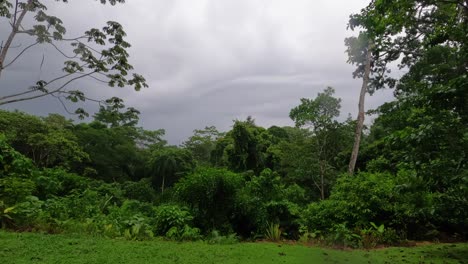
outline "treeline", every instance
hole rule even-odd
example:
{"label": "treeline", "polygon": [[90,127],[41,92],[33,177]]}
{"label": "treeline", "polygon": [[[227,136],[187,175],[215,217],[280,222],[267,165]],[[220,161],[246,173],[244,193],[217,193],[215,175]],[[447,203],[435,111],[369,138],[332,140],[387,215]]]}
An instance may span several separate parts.
{"label": "treeline", "polygon": [[38,117],[19,112],[0,111],[0,216],[2,227],[21,231],[80,232],[132,239],[147,239],[157,235],[179,240],[210,239],[216,241],[229,241],[235,239],[295,239],[345,245],[370,247],[382,243],[391,244],[407,239],[466,239],[468,180],[466,164],[467,137],[466,112],[457,112],[446,103],[429,105],[423,95],[404,95],[378,109],[379,116],[365,134],[356,174],[352,176],[346,173],[353,140],[355,122],[348,120],[338,123],[340,100],[333,97],[333,88],[327,88],[313,99],[304,99],[289,113],[297,127],[259,127],[252,118],[235,121],[230,131],[222,133],[211,127],[198,130],[180,146],[170,146],[163,138],[164,130],[149,131],[137,126],[139,111],[126,107],[121,102],[101,108],[90,123],[75,123],[57,114]]}
{"label": "treeline", "polygon": [[[363,95],[385,87],[394,89],[396,100],[369,112],[378,116],[363,135],[355,172],[352,176],[347,169],[353,143],[355,121],[337,122],[341,100],[334,97],[334,90],[328,87],[314,98],[304,98],[289,113],[296,127],[259,127],[252,118],[235,121],[230,131],[220,133],[214,126],[201,129],[180,146],[170,146],[164,139],[164,130],[148,131],[138,126],[139,112],[133,108],[126,108],[120,99],[113,98],[96,113],[92,122],[77,124],[57,114],[41,118],[18,112],[0,111],[0,227],[21,231],[76,232],[131,239],[148,239],[156,235],[179,240],[205,239],[217,243],[231,242],[239,239],[295,239],[355,247],[397,243],[409,239],[426,239],[453,240],[468,239],[468,73],[468,17],[466,1],[451,1],[399,0],[395,1],[373,1],[359,13],[350,17],[349,28],[360,30],[359,36],[346,39],[349,61],[357,66],[353,76],[363,79]],[[395,62],[407,70],[399,80],[388,74],[389,65]],[[141,87],[143,79],[135,74],[136,80],[126,81]]]}

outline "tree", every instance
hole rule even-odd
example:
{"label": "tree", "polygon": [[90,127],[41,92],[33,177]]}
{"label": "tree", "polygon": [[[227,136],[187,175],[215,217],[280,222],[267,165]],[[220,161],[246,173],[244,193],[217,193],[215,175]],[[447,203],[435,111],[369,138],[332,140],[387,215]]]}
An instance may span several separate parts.
{"label": "tree", "polygon": [[365,117],[365,96],[368,91],[371,72],[372,54],[372,39],[371,41],[365,33],[361,33],[358,38],[353,37],[345,39],[345,42],[348,47],[347,52],[349,57],[348,62],[353,64],[357,64],[358,66],[356,70],[353,74],[354,78],[359,77],[363,79],[359,97],[358,110],[358,114],[354,138],[354,143],[348,168],[348,172],[351,176],[354,172],[356,163],[358,157]]}
{"label": "tree", "polygon": [[461,0],[448,1],[440,0],[419,0],[415,1],[403,0],[396,1],[373,1],[359,13],[351,16],[350,27],[354,28],[360,27],[373,34],[376,45],[373,55],[374,67],[382,67],[399,59],[401,60],[399,67],[408,69],[407,73],[397,81],[386,75],[381,75],[374,81],[375,87],[382,87],[386,84],[390,84],[396,88],[395,93],[400,102],[409,101],[415,106],[422,108],[433,108],[450,112],[454,114],[464,122],[468,122],[468,61],[468,2]]}
{"label": "tree", "polygon": [[11,146],[19,152],[31,158],[30,153],[30,147],[27,141],[30,135],[38,133],[47,133],[47,129],[43,121],[38,117],[34,116],[18,111],[10,112],[1,110],[0,113],[0,132],[6,136],[6,139]]}
{"label": "tree", "polygon": [[148,164],[151,169],[152,179],[152,184],[155,189],[160,188],[163,195],[165,188],[170,187],[180,179],[184,176],[193,171],[195,164],[193,158],[191,154],[188,150],[174,147],[167,147],[153,152]]}
{"label": "tree", "polygon": [[[17,90],[13,93],[0,96],[0,105],[29,100],[46,96],[52,96],[58,99],[65,106],[63,100],[74,102],[89,100],[105,103],[100,101],[89,98],[80,90],[68,90],[69,86],[81,79],[90,78],[114,87],[133,86],[135,90],[139,90],[143,87],[148,87],[144,79],[141,75],[134,73],[129,76],[134,67],[128,61],[129,55],[127,49],[131,46],[125,39],[126,34],[121,25],[111,20],[101,29],[92,28],[79,37],[69,38],[65,37],[66,30],[61,19],[46,13],[47,8],[41,0],[12,1],[4,0],[0,2],[0,20],[8,21],[11,26],[10,30],[0,46],[0,79],[4,69],[12,65],[25,55],[28,50],[40,44],[53,46],[65,59],[63,70],[64,74],[49,80],[39,80],[30,87],[26,87]],[[34,41],[26,46],[14,55],[12,50],[15,40],[20,35],[28,36]],[[71,45],[73,55],[67,55],[67,51],[62,50],[62,43],[67,43]],[[109,3],[113,5],[124,2],[124,0],[99,0],[103,4]],[[34,14],[33,25],[26,24],[25,16]],[[79,108],[74,112],[81,117],[88,115],[84,109]],[[67,0],[56,1],[66,3]]]}
{"label": "tree", "polygon": [[107,125],[109,127],[120,127],[124,126],[129,127],[133,127],[138,124],[140,112],[132,107],[128,107],[125,112],[121,111],[125,108],[125,106],[122,99],[115,97],[106,100],[106,106],[101,106],[99,112],[94,115],[94,119],[97,121]]}
{"label": "tree", "polygon": [[314,180],[315,185],[320,191],[320,198],[325,200],[326,184],[325,178],[330,165],[327,147],[330,142],[330,131],[339,124],[333,119],[339,116],[339,112],[341,99],[333,98],[334,89],[328,86],[323,93],[319,93],[315,99],[311,99],[301,98],[301,104],[290,111],[290,117],[295,123],[297,127],[304,127],[310,129],[314,137],[313,149],[312,156],[315,164],[318,165],[315,171],[319,176],[318,182]]}
{"label": "tree", "polygon": [[127,108],[123,104],[121,99],[117,98],[112,98],[112,103],[106,106],[102,106],[99,111],[94,116],[95,120],[87,124],[83,123],[75,126],[73,130],[79,140],[80,144],[89,155],[90,159],[86,167],[74,168],[80,173],[88,168],[95,170],[95,175],[88,175],[108,181],[139,180],[144,177],[148,177],[150,173],[146,165],[149,160],[151,152],[161,148],[167,143],[161,138],[164,134],[164,130],[149,131],[137,126],[139,118],[139,111],[131,107]]}
{"label": "tree", "polygon": [[54,167],[61,166],[68,169],[81,164],[89,160],[89,156],[88,155],[79,144],[77,137],[69,130],[65,129],[58,129],[48,128],[47,133],[38,133],[30,135],[27,141],[29,145],[32,159],[38,167]]}
{"label": "tree", "polygon": [[269,135],[267,131],[262,127],[256,126],[254,121],[250,116],[244,121],[235,120],[233,128],[227,135],[232,138],[232,145],[228,145],[225,150],[226,158],[231,169],[237,172],[242,172],[250,170],[254,171],[256,173],[260,173],[265,167],[266,152],[270,144]]}
{"label": "tree", "polygon": [[10,144],[18,151],[32,159],[37,166],[42,167],[51,167],[60,166],[68,168],[84,163],[88,160],[88,156],[80,145],[78,139],[72,132],[73,125],[71,121],[66,119],[62,116],[55,114],[42,118],[19,112],[14,112],[0,111],[0,132],[5,134]]}
{"label": "tree", "polygon": [[194,135],[189,138],[189,139],[182,144],[187,149],[191,151],[195,160],[202,164],[209,164],[211,160],[211,154],[216,146],[216,142],[219,138],[223,136],[223,133],[220,133],[214,126],[210,126],[200,130],[194,130]]}
{"label": "tree", "polygon": [[[427,215],[422,219],[418,219],[418,226],[433,226],[446,232],[458,232],[463,234],[466,224],[466,211],[460,208],[467,208],[467,185],[468,111],[468,2],[464,0],[421,0],[411,1],[407,0],[385,1],[377,0],[372,2],[358,14],[351,16],[350,26],[362,28],[372,35],[375,46],[372,53],[372,72],[379,70],[372,83],[377,89],[385,86],[394,87],[397,101],[385,104],[377,110],[381,113],[372,129],[371,137],[373,140],[366,151],[376,158],[366,163],[369,170],[378,171],[388,170],[399,175],[411,175],[406,178],[399,195],[412,195],[416,192],[426,194],[430,203],[420,210]],[[398,60],[400,69],[406,68],[407,72],[397,81],[383,71],[387,65]]]}

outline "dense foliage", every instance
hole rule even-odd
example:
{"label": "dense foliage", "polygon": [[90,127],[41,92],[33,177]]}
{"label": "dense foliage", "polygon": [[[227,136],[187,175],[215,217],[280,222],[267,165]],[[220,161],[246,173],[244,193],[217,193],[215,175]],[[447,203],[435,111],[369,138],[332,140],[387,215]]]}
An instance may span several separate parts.
{"label": "dense foliage", "polygon": [[[213,127],[193,131],[194,135],[180,146],[170,146],[163,140],[164,130],[149,131],[137,126],[139,113],[135,108],[125,108],[121,100],[101,108],[90,123],[77,123],[55,114],[42,118],[19,112],[0,111],[0,222],[2,228],[54,232],[77,232],[139,240],[160,236],[176,240],[235,241],[239,239],[294,239],[354,247],[371,247],[381,244],[391,244],[408,239],[428,239],[461,240],[468,237],[468,91],[466,50],[467,8],[463,1],[374,1],[360,13],[351,17],[350,27],[363,27],[375,46],[372,50],[374,59],[371,90],[387,86],[395,88],[396,100],[383,105],[374,111],[379,116],[364,134],[355,176],[347,174],[348,158],[352,148],[355,122],[349,119],[343,122],[338,121],[341,99],[335,98],[333,88],[328,87],[314,98],[302,98],[289,114],[297,127],[259,127],[251,116],[245,120],[235,120],[231,130],[223,134]],[[395,80],[380,71],[397,58],[403,56],[401,64],[408,69],[401,79]],[[425,30],[428,21],[435,24],[434,30]]]}

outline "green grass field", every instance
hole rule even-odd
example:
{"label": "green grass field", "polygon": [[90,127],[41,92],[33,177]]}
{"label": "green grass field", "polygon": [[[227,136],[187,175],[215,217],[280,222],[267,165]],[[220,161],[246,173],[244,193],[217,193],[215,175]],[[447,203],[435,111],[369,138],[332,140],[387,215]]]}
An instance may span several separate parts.
{"label": "green grass field", "polygon": [[367,251],[363,250],[335,250],[309,247],[298,245],[284,245],[269,243],[241,243],[230,245],[211,245],[201,242],[192,243],[188,242],[180,243],[156,240],[143,242],[67,235],[47,235],[27,233],[14,233],[0,232],[0,264],[13,263],[137,263],[250,263],[260,264],[265,263],[365,263],[387,263],[391,264],[404,263],[455,263],[459,264],[468,263],[468,244],[437,244],[408,248],[390,248]]}

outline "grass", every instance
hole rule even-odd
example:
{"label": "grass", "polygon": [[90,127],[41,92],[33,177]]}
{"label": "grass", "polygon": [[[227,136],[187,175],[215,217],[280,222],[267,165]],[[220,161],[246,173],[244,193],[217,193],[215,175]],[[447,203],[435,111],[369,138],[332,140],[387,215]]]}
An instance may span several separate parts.
{"label": "grass", "polygon": [[367,251],[363,250],[344,251],[309,247],[298,245],[286,245],[270,243],[241,243],[230,245],[211,245],[201,242],[187,242],[181,243],[158,240],[140,242],[134,241],[67,235],[50,235],[26,233],[10,233],[0,231],[0,263],[126,263],[224,263],[314,263],[318,264],[323,263],[375,263],[390,264],[407,263],[459,264],[468,263],[468,244],[435,244],[409,248],[390,248]]}

